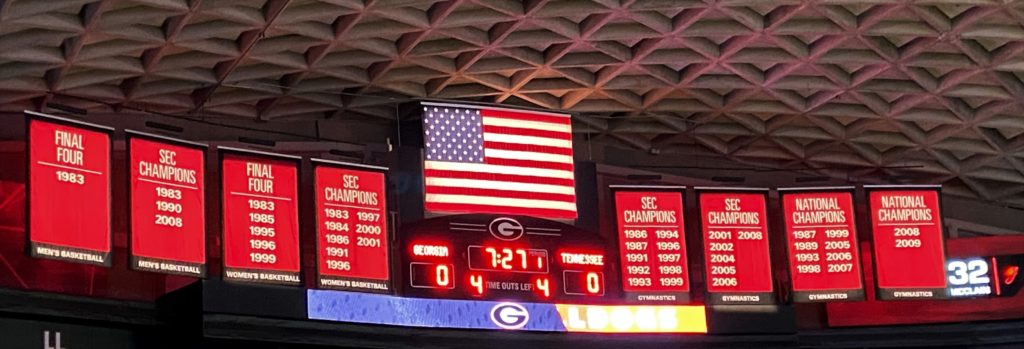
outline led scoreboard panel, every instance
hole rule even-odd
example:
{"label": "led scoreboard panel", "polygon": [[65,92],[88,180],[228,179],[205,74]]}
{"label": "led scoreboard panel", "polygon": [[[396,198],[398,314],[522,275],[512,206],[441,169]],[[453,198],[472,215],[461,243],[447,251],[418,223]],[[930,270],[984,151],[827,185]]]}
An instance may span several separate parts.
{"label": "led scoreboard panel", "polygon": [[876,281],[879,299],[914,299],[945,298],[947,294],[945,250],[943,229],[941,217],[938,187],[892,186],[865,186],[868,192],[875,261]]}
{"label": "led scoreboard panel", "polygon": [[683,198],[682,187],[619,187],[613,186],[614,194],[621,279],[622,288],[627,301],[634,301],[651,303],[664,302],[674,303],[688,301],[690,285],[687,264]]}
{"label": "led scoreboard panel", "polygon": [[385,168],[313,159],[316,194],[318,286],[326,288],[379,292],[390,292],[389,233],[387,216]]}
{"label": "led scoreboard panel", "polygon": [[130,189],[130,237],[131,265],[134,269],[202,277],[205,273],[206,252],[205,187],[205,145],[197,144],[128,130]]}
{"label": "led scoreboard panel", "polygon": [[774,303],[766,208],[766,190],[756,189],[697,188],[701,217],[701,226],[704,243],[706,286],[709,304],[769,304]]}
{"label": "led scoreboard panel", "polygon": [[490,215],[455,215],[425,220],[403,231],[401,237],[403,262],[400,268],[403,279],[403,295],[426,298],[552,300],[599,301],[606,293],[617,294],[619,288],[607,289],[614,283],[606,282],[608,268],[604,242],[597,236],[567,225],[530,217]]}
{"label": "led scoreboard panel", "polygon": [[112,234],[110,164],[111,148],[110,133],[113,129],[35,113],[28,112],[28,201],[29,221],[28,230],[30,254],[34,257],[48,258],[99,265],[109,266]]}
{"label": "led scoreboard panel", "polygon": [[284,284],[300,284],[300,264],[298,203],[298,157],[221,147],[221,151],[223,250],[224,278],[228,280]]}
{"label": "led scoreboard panel", "polygon": [[864,296],[859,259],[853,201],[853,187],[837,188],[780,189],[784,217],[790,275],[794,302],[808,302],[862,300]]}

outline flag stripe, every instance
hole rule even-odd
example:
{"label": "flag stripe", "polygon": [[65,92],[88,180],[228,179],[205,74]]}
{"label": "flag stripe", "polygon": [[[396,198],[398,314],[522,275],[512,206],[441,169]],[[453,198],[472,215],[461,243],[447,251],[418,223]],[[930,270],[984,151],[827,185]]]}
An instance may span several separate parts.
{"label": "flag stripe", "polygon": [[534,152],[571,156],[572,154],[572,149],[570,148],[551,147],[547,146],[517,143],[507,143],[501,142],[485,141],[484,144],[485,149],[506,150]]}
{"label": "flag stripe", "polygon": [[501,190],[509,190],[539,193],[549,193],[569,195],[574,195],[575,191],[573,187],[569,186],[543,184],[535,183],[525,183],[506,181],[471,179],[444,177],[425,177],[425,186],[477,188],[483,188]]}
{"label": "flag stripe", "polygon": [[491,149],[485,148],[485,158],[492,158],[523,159],[528,160],[543,161],[567,163],[572,163],[573,161],[572,156],[535,152],[502,150],[498,149]]}
{"label": "flag stripe", "polygon": [[517,143],[527,145],[536,145],[561,148],[572,149],[572,144],[570,140],[555,139],[543,137],[526,136],[505,134],[485,132],[483,136],[484,141],[507,143]]}
{"label": "flag stripe", "polygon": [[512,111],[508,110],[486,109],[480,109],[481,114],[485,119],[491,117],[524,121],[531,121],[555,124],[567,125],[571,125],[571,121],[568,115],[564,116],[545,115],[533,113]]}
{"label": "flag stripe", "polygon": [[487,160],[488,164],[508,166],[525,167],[530,167],[542,169],[546,169],[567,171],[571,172],[574,171],[574,164],[545,162],[541,161],[524,160],[516,159],[508,159],[492,158]]}
{"label": "flag stripe", "polygon": [[432,161],[428,160],[424,162],[425,170],[457,171],[472,172],[488,174],[510,175],[525,176],[544,177],[561,179],[565,179],[571,182],[574,177],[572,171],[533,168],[527,167],[497,165],[489,164],[467,163],[462,163],[438,161]]}
{"label": "flag stripe", "polygon": [[487,133],[499,133],[510,134],[558,139],[571,140],[572,138],[571,134],[559,132],[533,129],[497,126],[488,126],[483,126],[483,131]]}
{"label": "flag stripe", "polygon": [[522,183],[532,183],[550,185],[554,185],[566,187],[573,187],[574,183],[571,179],[529,176],[497,174],[482,172],[450,171],[432,170],[425,170],[424,175],[426,179],[433,178],[450,178],[499,181]]}
{"label": "flag stripe", "polygon": [[508,133],[535,132],[544,132],[552,135],[556,135],[560,138],[565,136],[571,134],[571,127],[562,123],[557,124],[542,122],[508,119],[497,117],[485,117],[481,119],[485,130],[490,129],[506,129],[506,131],[511,130],[516,130]]}
{"label": "flag stripe", "polygon": [[490,205],[464,204],[461,203],[457,204],[427,202],[424,207],[429,211],[436,212],[459,213],[487,213],[512,214],[547,217],[558,219],[573,219],[577,216],[575,208],[571,210],[548,209]]}
{"label": "flag stripe", "polygon": [[567,210],[575,210],[576,206],[574,202],[543,200],[522,199],[496,196],[479,196],[463,195],[441,194],[428,194],[425,195],[427,202],[472,204],[485,203],[494,206],[503,206],[520,207],[544,209]]}
{"label": "flag stripe", "polygon": [[[530,192],[510,190],[499,190],[472,188],[442,187],[434,186],[426,188],[426,195],[446,195],[461,196],[484,197],[498,197],[512,199],[532,200],[556,202],[571,202],[575,199],[575,195]],[[485,201],[476,201],[483,203],[490,203]],[[501,203],[491,203],[492,204],[503,204]]]}

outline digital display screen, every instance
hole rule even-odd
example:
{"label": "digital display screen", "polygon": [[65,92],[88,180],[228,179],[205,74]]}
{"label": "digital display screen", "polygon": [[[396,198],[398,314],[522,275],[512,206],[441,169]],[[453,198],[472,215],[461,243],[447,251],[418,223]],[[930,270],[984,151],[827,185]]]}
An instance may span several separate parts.
{"label": "digital display screen", "polygon": [[873,189],[869,187],[868,192],[872,229],[876,276],[879,298],[884,300],[899,299],[925,299],[946,297],[946,268],[944,239],[938,189],[913,189],[905,188]]}
{"label": "digital display screen", "polygon": [[402,232],[403,295],[416,297],[470,299],[510,299],[543,301],[563,299],[600,300],[609,290],[607,258],[603,241],[598,237],[574,227],[555,222],[529,217],[515,217],[491,215],[458,215],[429,219],[414,225]]}
{"label": "digital display screen", "polygon": [[63,260],[98,265],[109,266],[112,238],[110,162],[111,156],[110,130],[101,127],[33,113],[28,116],[29,226],[30,254],[35,257]]}
{"label": "digital display screen", "polygon": [[566,114],[481,106],[424,102],[422,106],[422,120],[424,156],[423,167],[424,208],[425,212],[451,214],[493,214],[520,215],[550,219],[573,220],[577,218],[571,116]]}
{"label": "digital display screen", "polygon": [[205,147],[189,143],[129,132],[130,212],[131,267],[135,269],[200,277],[205,275],[206,251],[205,160]]}
{"label": "digital display screen", "polygon": [[783,209],[791,283],[793,288],[793,297],[795,302],[816,302],[829,301],[862,300],[864,296],[853,203],[852,187],[842,191],[832,190],[780,190]]}
{"label": "digital display screen", "polygon": [[224,278],[229,280],[283,284],[300,284],[300,262],[298,208],[298,159],[279,155],[244,151],[221,147],[223,247]]}
{"label": "digital display screen", "polygon": [[680,188],[673,191],[652,191],[632,189],[617,189],[614,194],[622,288],[627,301],[646,302],[688,302],[690,286],[686,250],[683,195]]}
{"label": "digital display screen", "polygon": [[708,333],[706,310],[704,306],[654,305],[593,305],[534,303],[504,300],[498,301],[409,298],[386,295],[325,290],[307,290],[307,318],[316,320],[429,328],[441,328],[567,332],[611,333]]}
{"label": "digital display screen", "polygon": [[764,191],[699,191],[698,195],[701,217],[701,226],[704,243],[706,286],[709,295],[708,304],[769,304],[774,302],[771,260],[769,250],[766,207],[766,196]]}
{"label": "digital display screen", "polygon": [[321,287],[376,292],[390,292],[389,235],[384,170],[314,159],[314,172],[316,187],[316,194],[318,257],[318,283]]}

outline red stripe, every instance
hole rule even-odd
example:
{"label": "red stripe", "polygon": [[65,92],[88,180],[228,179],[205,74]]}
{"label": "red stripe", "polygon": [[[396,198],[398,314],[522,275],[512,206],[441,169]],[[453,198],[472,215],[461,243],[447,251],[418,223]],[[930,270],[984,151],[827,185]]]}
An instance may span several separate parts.
{"label": "red stripe", "polygon": [[449,187],[433,186],[427,185],[425,191],[428,194],[443,194],[460,195],[487,196],[505,198],[542,200],[568,202],[571,203],[575,202],[575,195],[518,191],[506,190],[484,189],[457,187]]}
{"label": "red stripe", "polygon": [[571,171],[575,170],[572,163],[562,163],[541,161],[529,160],[494,158],[485,158],[485,163],[493,165],[511,166],[558,170]]}
{"label": "red stripe", "polygon": [[486,133],[493,133],[515,135],[540,137],[564,140],[572,140],[571,133],[565,132],[542,130],[501,126],[494,126],[484,125],[482,130]]}
{"label": "red stripe", "polygon": [[551,154],[573,156],[572,148],[566,148],[547,146],[528,144],[485,141],[484,146],[485,149],[520,151],[534,152]]}
{"label": "red stripe", "polygon": [[484,108],[480,110],[483,117],[496,117],[519,120],[563,124],[567,125],[571,124],[570,119],[567,115],[563,117],[528,112],[505,110],[488,109]]}
{"label": "red stripe", "polygon": [[487,205],[461,204],[438,203],[426,202],[425,209],[432,212],[455,213],[479,213],[524,215],[536,217],[556,219],[575,219],[578,214],[574,211],[567,210],[549,209],[510,207]]}
{"label": "red stripe", "polygon": [[515,175],[470,172],[464,171],[456,171],[438,170],[424,169],[424,178],[436,177],[441,178],[466,179],[488,180],[508,182],[517,182],[568,186],[574,186],[574,181],[570,179]]}

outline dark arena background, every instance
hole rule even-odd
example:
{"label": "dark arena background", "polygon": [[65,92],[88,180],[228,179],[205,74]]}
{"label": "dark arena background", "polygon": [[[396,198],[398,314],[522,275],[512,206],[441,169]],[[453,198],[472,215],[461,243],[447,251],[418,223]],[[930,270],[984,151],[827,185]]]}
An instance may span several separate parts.
{"label": "dark arena background", "polygon": [[1024,347],[1024,87],[1024,1],[350,0],[0,0],[0,347],[41,349],[244,348],[726,348]]}

